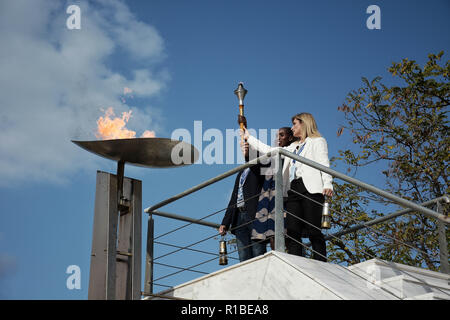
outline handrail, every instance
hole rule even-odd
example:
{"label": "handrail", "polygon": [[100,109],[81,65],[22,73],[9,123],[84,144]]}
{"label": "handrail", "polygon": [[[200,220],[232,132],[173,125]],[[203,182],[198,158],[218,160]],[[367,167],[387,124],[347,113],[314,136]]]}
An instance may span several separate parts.
{"label": "handrail", "polygon": [[[144,209],[144,212],[149,213],[159,208],[175,201],[186,196],[203,188],[226,178],[242,170],[252,166],[259,162],[263,162],[270,158],[270,157],[274,155],[274,152],[269,152],[257,158],[253,159],[248,162],[217,176],[189,189],[172,197],[158,203],[148,208]],[[276,150],[275,154],[278,152]]]}
{"label": "handrail", "polygon": [[[366,222],[341,231],[335,233],[331,235],[325,237],[325,240],[329,240],[333,237],[337,237],[348,234],[373,225],[381,223],[385,221],[393,219],[405,214],[415,211],[413,209],[407,208],[384,216],[379,218],[374,219]],[[421,206],[428,206],[442,201],[448,203],[450,202],[449,196],[442,196],[437,198],[421,203]]]}
{"label": "handrail", "polygon": [[151,211],[150,214],[169,218],[192,223],[206,226],[211,227],[217,229],[221,226],[220,225],[216,223],[205,221],[200,220],[202,219],[194,219],[189,217],[166,212],[156,211]]}
{"label": "handrail", "polygon": [[410,201],[399,197],[392,194],[388,192],[373,186],[329,168],[318,163],[285,150],[281,148],[277,148],[281,154],[319,170],[327,173],[333,176],[358,186],[364,189],[374,193],[390,200],[405,207],[418,211],[426,215],[439,220],[447,224],[450,224],[450,217],[443,214],[440,214],[434,211],[416,204],[416,203]]}
{"label": "handrail", "polygon": [[265,154],[248,162],[217,176],[174,196],[145,209],[144,212],[149,213],[159,208],[175,201],[201,189],[214,183],[224,179],[244,169],[264,161],[273,156],[282,155],[286,156],[314,168],[327,173],[335,177],[343,180],[388,199],[396,203],[413,210],[418,211],[426,215],[439,220],[447,224],[450,224],[450,217],[419,205],[411,201],[401,198],[390,193],[354,178],[341,173],[318,163],[285,150],[283,148],[277,147]]}

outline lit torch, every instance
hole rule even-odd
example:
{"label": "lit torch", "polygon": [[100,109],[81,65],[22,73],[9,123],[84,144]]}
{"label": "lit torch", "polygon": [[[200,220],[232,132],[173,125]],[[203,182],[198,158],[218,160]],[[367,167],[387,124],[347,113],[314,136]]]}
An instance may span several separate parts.
{"label": "lit torch", "polygon": [[[241,81],[238,85],[238,88],[233,92],[235,93],[239,100],[239,114],[242,116],[244,116],[244,103],[243,103],[245,95],[246,95],[248,91],[245,89],[242,82]],[[240,122],[240,129],[243,130],[243,122]]]}

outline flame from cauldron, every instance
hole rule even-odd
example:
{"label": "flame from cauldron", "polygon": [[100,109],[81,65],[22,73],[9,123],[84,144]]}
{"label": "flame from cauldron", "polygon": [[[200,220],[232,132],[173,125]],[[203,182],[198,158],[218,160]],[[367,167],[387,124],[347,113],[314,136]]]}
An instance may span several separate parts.
{"label": "flame from cauldron", "polygon": [[[117,139],[136,138],[136,132],[126,128],[126,125],[129,120],[131,116],[132,111],[124,112],[122,113],[122,117],[115,117],[115,115],[112,107],[110,107],[105,111],[105,115],[100,117],[97,121],[97,129],[96,138],[104,140],[113,139]],[[155,137],[155,131],[145,130],[141,137],[146,138]]]}

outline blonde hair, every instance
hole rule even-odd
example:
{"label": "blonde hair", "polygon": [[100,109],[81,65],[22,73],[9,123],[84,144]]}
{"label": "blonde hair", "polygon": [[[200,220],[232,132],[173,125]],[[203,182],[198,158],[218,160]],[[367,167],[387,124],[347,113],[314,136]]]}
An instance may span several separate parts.
{"label": "blonde hair", "polygon": [[292,124],[296,118],[298,120],[303,124],[301,127],[302,131],[301,134],[303,139],[305,139],[308,137],[321,137],[321,135],[317,128],[317,125],[315,120],[313,116],[309,113],[300,113],[292,117]]}

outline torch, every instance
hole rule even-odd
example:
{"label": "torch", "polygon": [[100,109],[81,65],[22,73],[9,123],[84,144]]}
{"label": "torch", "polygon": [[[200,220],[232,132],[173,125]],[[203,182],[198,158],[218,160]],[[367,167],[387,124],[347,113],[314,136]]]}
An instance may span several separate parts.
{"label": "torch", "polygon": [[[244,103],[243,103],[245,95],[246,95],[248,91],[245,89],[242,82],[241,81],[238,85],[238,87],[234,92],[238,98],[239,100],[239,114],[242,116],[244,116]],[[243,122],[241,122],[240,125],[240,129],[243,130]]]}

